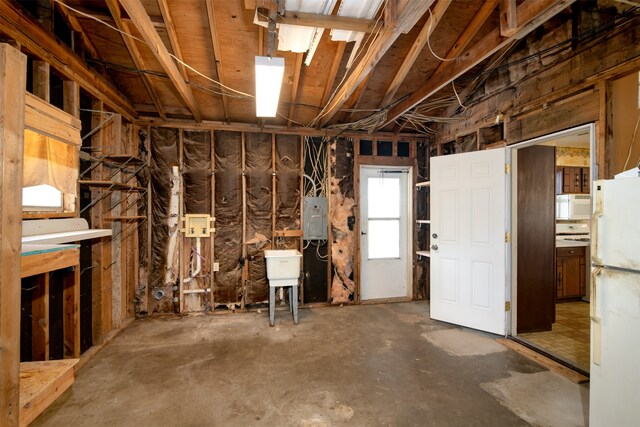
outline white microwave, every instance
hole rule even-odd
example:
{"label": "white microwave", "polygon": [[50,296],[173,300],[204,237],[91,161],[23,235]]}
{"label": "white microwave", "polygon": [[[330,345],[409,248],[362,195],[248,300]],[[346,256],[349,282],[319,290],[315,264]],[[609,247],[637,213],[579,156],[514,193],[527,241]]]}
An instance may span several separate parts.
{"label": "white microwave", "polygon": [[556,219],[565,220],[579,220],[590,219],[591,213],[591,195],[571,194],[556,195]]}

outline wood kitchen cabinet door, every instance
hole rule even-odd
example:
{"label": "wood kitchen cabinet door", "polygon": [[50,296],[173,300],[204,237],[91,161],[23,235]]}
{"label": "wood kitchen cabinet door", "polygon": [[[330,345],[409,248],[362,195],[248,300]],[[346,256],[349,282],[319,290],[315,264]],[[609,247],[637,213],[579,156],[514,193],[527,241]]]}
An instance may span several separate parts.
{"label": "wood kitchen cabinet door", "polygon": [[556,194],[590,194],[590,168],[586,167],[561,166],[556,168]]}
{"label": "wood kitchen cabinet door", "polygon": [[571,298],[579,298],[585,296],[586,278],[586,259],[584,247],[569,247],[565,248],[557,248],[556,263],[556,299]]}

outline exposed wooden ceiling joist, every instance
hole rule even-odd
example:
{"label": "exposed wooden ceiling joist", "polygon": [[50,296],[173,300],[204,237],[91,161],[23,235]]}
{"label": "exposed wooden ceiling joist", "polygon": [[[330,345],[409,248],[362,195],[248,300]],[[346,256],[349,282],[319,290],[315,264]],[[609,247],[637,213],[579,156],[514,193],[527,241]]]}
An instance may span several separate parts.
{"label": "exposed wooden ceiling joist", "polygon": [[496,28],[483,38],[471,48],[455,60],[443,63],[429,79],[425,85],[415,91],[405,99],[389,109],[385,121],[378,129],[382,128],[421,102],[433,95],[478,64],[492,55],[500,49],[511,43],[513,39],[520,39],[561,11],[572,4],[576,0],[526,0],[517,7],[518,31],[511,37],[501,37],[499,28]]}
{"label": "exposed wooden ceiling joist", "polygon": [[338,41],[336,49],[334,56],[324,89],[323,95],[320,106],[324,106],[328,101],[339,69],[346,46],[346,41]]}
{"label": "exposed wooden ceiling joist", "polygon": [[500,34],[504,37],[509,37],[516,33],[517,29],[517,7],[516,0],[500,0]]}
{"label": "exposed wooden ceiling joist", "polygon": [[[95,10],[90,8],[79,6],[75,6],[72,8],[76,10],[69,9],[69,13],[73,16],[84,19],[91,19],[87,15],[105,22],[112,23],[114,22],[113,18],[109,15],[100,10]],[[165,27],[165,22],[162,17],[154,16],[148,16],[154,27],[163,28]],[[132,24],[133,22],[130,17],[124,16],[123,15],[122,20],[128,24]]]}
{"label": "exposed wooden ceiling joist", "polygon": [[302,67],[302,62],[304,53],[297,53],[296,58],[292,88],[290,99],[288,112],[287,119],[287,127],[291,127],[292,123],[293,116],[295,108],[295,104],[297,99],[297,95]]}
{"label": "exposed wooden ceiling joist", "polygon": [[120,2],[131,18],[134,24],[143,37],[176,88],[180,96],[194,116],[194,119],[199,123],[202,119],[201,113],[192,92],[179,71],[162,40],[153,25],[143,6],[139,0],[120,0]]}
{"label": "exposed wooden ceiling joist", "polygon": [[423,50],[430,36],[430,32],[433,32],[442,18],[452,1],[453,0],[439,0],[434,8],[434,10],[425,23],[425,24],[413,44],[389,86],[382,100],[379,104],[380,109],[390,104],[402,83],[413,66],[418,57]]}
{"label": "exposed wooden ceiling joist", "polygon": [[[173,21],[168,5],[168,0],[158,0],[159,8],[161,12],[162,18],[166,26],[167,34],[168,35],[172,50],[174,54],[180,61],[184,61],[184,59],[180,45],[177,37],[177,33]],[[184,79],[189,80],[188,70],[182,63],[178,63],[178,67]]]}
{"label": "exposed wooden ceiling joist", "polygon": [[116,112],[130,120],[139,116],[128,99],[103,77],[88,67],[84,60],[59,41],[50,33],[33,20],[24,16],[12,2],[0,1],[0,31],[6,34],[21,44],[23,48],[38,58],[49,63],[61,74],[65,77],[75,81],[95,98],[102,101]]}
{"label": "exposed wooden ceiling joist", "polygon": [[395,26],[386,26],[377,34],[375,39],[368,47],[362,58],[353,69],[349,76],[338,90],[323,112],[319,122],[320,127],[324,127],[327,123],[339,110],[362,81],[375,67],[380,60],[395,41],[405,30],[411,29],[433,3],[435,0],[406,0],[402,9],[399,9],[397,21]]}
{"label": "exposed wooden ceiling joist", "polygon": [[[135,66],[139,70],[148,70],[149,68],[140,53],[134,39],[124,34],[120,34],[124,43]],[[152,101],[155,106],[157,111],[161,118],[166,119],[164,108],[162,102],[158,96],[149,76],[145,72],[140,72],[139,74],[147,92]],[[120,7],[117,0],[106,0],[106,3],[114,20],[116,27],[121,31],[127,34],[132,34],[128,24],[122,20]]]}
{"label": "exposed wooden ceiling joist", "polygon": [[78,33],[83,43],[84,47],[91,57],[95,59],[100,59],[101,57],[98,52],[90,38],[86,35],[82,26],[76,16],[72,13],[70,9],[61,5],[56,2],[57,9],[64,18],[68,24],[74,32]]}
{"label": "exposed wooden ceiling joist", "polygon": [[[222,61],[221,54],[215,21],[215,17],[213,0],[205,0],[207,12],[207,16],[213,50],[213,58],[217,74],[218,80],[223,86],[225,82],[222,73]],[[223,94],[222,95],[223,110],[225,121],[230,121],[229,114],[228,97]]]}
{"label": "exposed wooden ceiling joist", "polygon": [[[356,18],[333,15],[315,14],[296,11],[285,11],[284,15],[277,15],[276,20],[277,24],[284,24],[298,26],[312,27],[369,33],[373,31],[377,23],[375,20],[360,18]],[[261,22],[268,22],[268,9],[262,8],[258,8],[258,20]]]}

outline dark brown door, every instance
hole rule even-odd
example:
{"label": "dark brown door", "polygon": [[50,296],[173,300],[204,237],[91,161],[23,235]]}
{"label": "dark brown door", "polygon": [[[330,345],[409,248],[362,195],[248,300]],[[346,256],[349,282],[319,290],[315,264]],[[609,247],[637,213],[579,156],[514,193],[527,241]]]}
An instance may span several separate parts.
{"label": "dark brown door", "polygon": [[518,150],[517,183],[518,187],[517,210],[517,332],[521,333],[551,330],[555,312],[555,275],[554,271],[555,257],[555,147],[541,146],[535,146]]}

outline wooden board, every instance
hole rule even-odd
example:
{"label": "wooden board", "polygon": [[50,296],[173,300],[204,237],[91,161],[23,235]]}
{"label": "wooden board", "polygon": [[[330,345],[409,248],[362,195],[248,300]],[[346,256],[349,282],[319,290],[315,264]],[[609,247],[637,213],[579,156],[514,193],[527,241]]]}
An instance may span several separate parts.
{"label": "wooden board", "polygon": [[66,249],[62,251],[48,252],[21,257],[21,276],[22,278],[31,276],[72,266],[75,266],[79,264],[79,249]]}
{"label": "wooden board", "polygon": [[589,378],[551,359],[529,348],[510,339],[504,338],[498,338],[496,341],[508,348],[515,351],[539,364],[548,369],[565,377],[575,383],[580,384],[588,382]]}
{"label": "wooden board", "polygon": [[52,403],[68,388],[74,383],[74,367],[79,359],[66,359],[62,360],[35,362],[24,362],[20,364],[20,426],[26,426],[30,423]]}
{"label": "wooden board", "polygon": [[43,100],[27,92],[25,95],[25,128],[75,146],[80,146],[82,143],[80,135],[81,125],[80,120]]}

